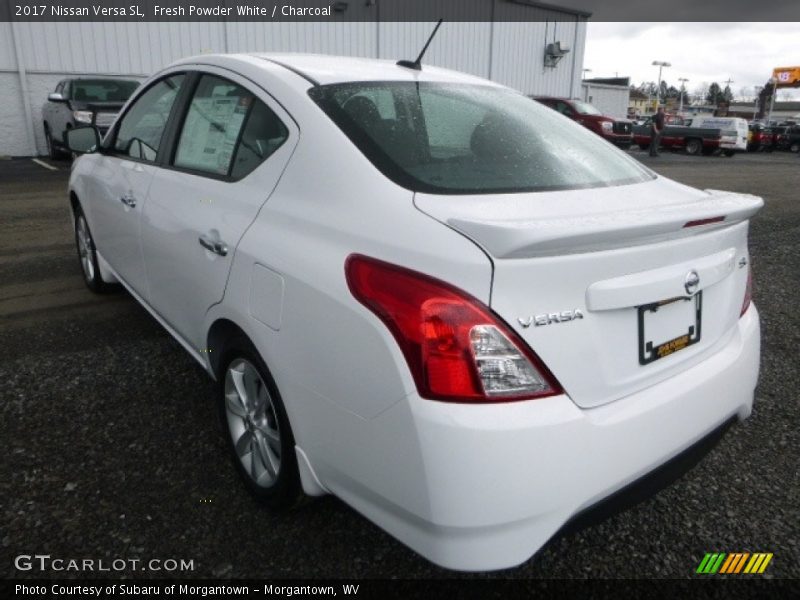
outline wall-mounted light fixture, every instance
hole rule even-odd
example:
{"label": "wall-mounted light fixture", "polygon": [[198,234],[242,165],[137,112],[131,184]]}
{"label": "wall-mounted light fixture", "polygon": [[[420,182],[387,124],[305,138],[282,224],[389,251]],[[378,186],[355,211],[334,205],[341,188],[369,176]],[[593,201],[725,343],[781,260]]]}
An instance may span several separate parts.
{"label": "wall-mounted light fixture", "polygon": [[571,51],[569,48],[561,45],[561,42],[557,41],[546,45],[544,57],[544,66],[550,68],[555,68],[560,60]]}

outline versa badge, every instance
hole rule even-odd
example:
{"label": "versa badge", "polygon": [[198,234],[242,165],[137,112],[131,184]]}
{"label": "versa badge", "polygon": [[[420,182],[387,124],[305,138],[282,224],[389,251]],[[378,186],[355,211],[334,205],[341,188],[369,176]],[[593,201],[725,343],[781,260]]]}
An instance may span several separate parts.
{"label": "versa badge", "polygon": [[533,315],[526,318],[521,317],[517,320],[523,328],[529,328],[532,324],[538,327],[558,323],[562,323],[584,318],[583,312],[579,309],[575,309],[556,313],[552,313]]}

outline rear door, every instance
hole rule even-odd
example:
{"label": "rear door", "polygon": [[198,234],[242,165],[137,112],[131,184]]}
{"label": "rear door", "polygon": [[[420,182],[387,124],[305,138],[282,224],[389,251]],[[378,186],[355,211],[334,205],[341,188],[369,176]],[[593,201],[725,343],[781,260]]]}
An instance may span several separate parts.
{"label": "rear door", "polygon": [[149,303],[172,327],[197,348],[205,347],[203,321],[207,310],[222,299],[229,271],[239,241],[277,184],[298,139],[299,131],[291,118],[264,90],[226,70],[209,67],[195,74],[191,99],[177,123],[171,155],[152,181],[142,224],[142,242],[150,294]]}

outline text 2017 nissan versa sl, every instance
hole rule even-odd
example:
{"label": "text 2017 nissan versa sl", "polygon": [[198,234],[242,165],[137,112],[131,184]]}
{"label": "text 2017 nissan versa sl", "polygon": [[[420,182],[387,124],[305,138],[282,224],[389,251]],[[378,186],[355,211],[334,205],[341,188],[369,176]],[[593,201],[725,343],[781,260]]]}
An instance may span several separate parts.
{"label": "text 2017 nissan versa sl", "polygon": [[753,196],[690,188],[657,175],[581,126],[514,91],[482,79],[426,66],[420,70],[384,61],[302,55],[197,56],[171,65],[140,86],[102,142],[91,127],[69,131],[70,148],[88,152],[75,162],[69,186],[78,249],[87,285],[97,292],[122,283],[219,383],[219,404],[236,466],[250,491],[274,508],[290,507],[299,496],[332,493],[429,560],[453,569],[482,570],[510,567],[527,560],[573,516],[659,467],[730,420],[750,415],[759,366],[759,319],[751,300],[747,224],[763,203]]}

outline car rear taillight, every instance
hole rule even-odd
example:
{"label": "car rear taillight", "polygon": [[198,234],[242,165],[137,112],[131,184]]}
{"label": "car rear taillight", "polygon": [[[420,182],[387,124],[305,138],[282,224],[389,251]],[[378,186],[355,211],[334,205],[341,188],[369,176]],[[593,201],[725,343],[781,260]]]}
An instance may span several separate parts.
{"label": "car rear taillight", "polygon": [[402,350],[421,397],[452,402],[484,403],[524,400],[562,394],[563,390],[549,371],[520,338],[485,305],[470,295],[444,282],[414,271],[375,259],[355,254],[348,257],[345,266],[347,283],[353,296],[380,318],[389,329]]}
{"label": "car rear taillight", "polygon": [[744,298],[741,311],[740,313],[740,317],[744,315],[747,311],[750,306],[752,299],[752,288],[753,284],[752,279],[752,269],[748,267],[747,279]]}

